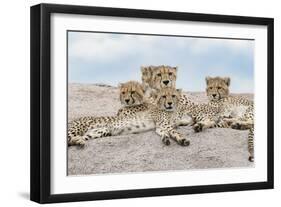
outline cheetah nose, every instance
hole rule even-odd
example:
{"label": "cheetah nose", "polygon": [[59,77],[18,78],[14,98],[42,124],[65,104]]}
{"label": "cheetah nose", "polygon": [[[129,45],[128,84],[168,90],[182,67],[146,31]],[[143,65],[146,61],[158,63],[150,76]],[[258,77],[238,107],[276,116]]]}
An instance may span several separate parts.
{"label": "cheetah nose", "polygon": [[212,94],[212,95],[215,99],[216,95],[216,94]]}
{"label": "cheetah nose", "polygon": [[169,80],[166,80],[162,82],[165,84],[166,86],[169,82]]}
{"label": "cheetah nose", "polygon": [[172,105],[172,102],[168,102],[168,105]]}
{"label": "cheetah nose", "polygon": [[125,102],[128,103],[129,103],[129,99],[125,99]]}

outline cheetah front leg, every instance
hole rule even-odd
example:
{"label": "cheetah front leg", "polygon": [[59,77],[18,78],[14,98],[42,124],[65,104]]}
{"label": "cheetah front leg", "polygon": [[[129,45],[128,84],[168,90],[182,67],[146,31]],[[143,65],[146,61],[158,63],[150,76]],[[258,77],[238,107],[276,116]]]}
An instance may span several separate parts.
{"label": "cheetah front leg", "polygon": [[170,146],[170,141],[169,137],[170,137],[169,133],[165,129],[161,127],[157,127],[156,129],[156,133],[160,136],[163,143],[168,146],[169,144]]}
{"label": "cheetah front leg", "polygon": [[188,146],[190,145],[190,141],[184,138],[183,135],[176,131],[177,130],[172,129],[169,133],[171,137],[172,138],[176,141],[177,141],[178,144],[184,146]]}
{"label": "cheetah front leg", "polygon": [[82,136],[78,136],[80,135],[68,138],[68,144],[69,146],[76,145],[83,147],[84,147],[86,143],[86,139]]}
{"label": "cheetah front leg", "polygon": [[164,124],[164,126],[162,126],[156,127],[156,133],[162,138],[162,142],[166,145],[170,145],[170,138],[174,139],[179,144],[183,146],[188,146],[190,143],[190,141],[184,138],[183,135],[182,135],[171,127]]}
{"label": "cheetah front leg", "polygon": [[234,129],[245,130],[253,128],[254,124],[253,120],[245,120],[247,121],[241,120],[237,120],[239,121],[236,121],[231,124],[231,128]]}
{"label": "cheetah front leg", "polygon": [[204,129],[211,128],[215,127],[216,123],[216,122],[208,118],[207,118],[205,119],[204,119],[198,122],[193,125],[193,128],[195,132],[200,132]]}
{"label": "cheetah front leg", "polygon": [[223,120],[228,123],[229,126],[233,129],[243,130],[247,130],[253,128],[254,124],[253,120],[251,119],[243,119],[239,118],[241,119],[233,118],[224,118]]}
{"label": "cheetah front leg", "polygon": [[111,133],[109,129],[107,128],[109,127],[102,127],[100,128],[93,128],[88,130],[83,137],[86,140],[90,139],[94,139],[108,136],[111,136]]}

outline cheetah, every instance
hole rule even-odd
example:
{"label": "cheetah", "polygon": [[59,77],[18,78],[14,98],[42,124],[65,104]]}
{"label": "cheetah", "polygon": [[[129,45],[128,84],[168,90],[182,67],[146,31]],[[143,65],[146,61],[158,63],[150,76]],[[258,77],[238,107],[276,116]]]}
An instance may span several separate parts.
{"label": "cheetah", "polygon": [[190,141],[181,134],[175,130],[175,124],[178,117],[176,113],[181,94],[181,90],[173,88],[164,88],[159,91],[155,101],[157,105],[150,104],[147,110],[141,111],[123,116],[99,117],[83,117],[77,120],[73,121],[68,129],[68,145],[77,145],[84,146],[89,138],[98,138],[118,135],[138,133],[154,129],[161,138],[162,142],[166,145],[170,145],[170,139],[174,139],[179,145],[186,146],[190,145]]}
{"label": "cheetah", "polygon": [[249,161],[254,162],[254,102],[240,96],[237,97],[229,95],[230,77],[206,77],[206,93],[209,99],[209,103],[213,106],[219,107],[220,115],[223,121],[226,121],[229,126],[234,129],[249,130],[248,139],[248,143]]}
{"label": "cheetah", "polygon": [[120,91],[119,96],[121,104],[123,107],[117,111],[117,116],[126,116],[132,113],[138,112],[139,111],[143,111],[148,109],[149,105],[150,104],[146,103],[144,95],[145,91],[144,86],[140,83],[136,81],[127,81],[129,82],[119,84],[119,87]]}

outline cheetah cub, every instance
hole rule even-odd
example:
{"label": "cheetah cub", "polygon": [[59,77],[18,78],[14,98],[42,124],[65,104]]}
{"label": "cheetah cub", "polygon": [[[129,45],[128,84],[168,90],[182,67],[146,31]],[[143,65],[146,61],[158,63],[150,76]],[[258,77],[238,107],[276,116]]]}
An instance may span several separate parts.
{"label": "cheetah cub", "polygon": [[145,90],[143,86],[143,85],[136,81],[127,81],[129,82],[119,84],[120,93],[119,94],[120,101],[123,107],[117,111],[117,116],[126,116],[139,111],[144,111],[148,109],[149,105],[149,104],[145,102]]}
{"label": "cheetah cub", "polygon": [[184,136],[175,130],[175,124],[178,117],[175,112],[177,111],[178,103],[182,92],[173,88],[166,88],[160,90],[156,98],[156,104],[148,104],[148,107],[142,111],[138,111],[137,113],[123,114],[122,116],[100,117],[84,117],[72,122],[68,130],[68,145],[84,145],[89,138],[99,138],[108,136],[112,136],[138,133],[154,129],[161,138],[162,142],[166,145],[170,145],[170,139],[174,139],[179,144],[183,146],[187,146],[191,143]]}
{"label": "cheetah cub", "polygon": [[206,77],[206,92],[209,99],[210,104],[219,108],[220,117],[229,124],[231,128],[236,129],[245,130],[249,129],[248,140],[249,161],[253,162],[254,160],[254,102],[240,96],[233,96],[229,95],[230,78],[226,77],[225,78],[219,77]]}

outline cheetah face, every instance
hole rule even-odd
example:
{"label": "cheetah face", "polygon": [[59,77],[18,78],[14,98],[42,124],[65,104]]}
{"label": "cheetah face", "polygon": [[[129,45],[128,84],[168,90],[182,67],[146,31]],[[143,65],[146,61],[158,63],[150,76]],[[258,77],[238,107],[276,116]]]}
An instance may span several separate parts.
{"label": "cheetah face", "polygon": [[159,90],[163,88],[175,88],[177,75],[177,67],[165,66],[157,66],[152,69],[151,76],[151,87]]}
{"label": "cheetah face", "polygon": [[206,77],[206,85],[207,83],[206,92],[208,97],[210,101],[219,101],[220,99],[228,97],[229,93],[230,78],[228,77],[223,78],[221,77]]}
{"label": "cheetah face", "polygon": [[142,104],[144,100],[144,91],[143,86],[138,82],[134,81],[130,81],[125,83],[120,84],[120,101],[122,105],[127,106],[132,106]]}
{"label": "cheetah face", "polygon": [[156,102],[157,100],[157,105],[161,110],[170,111],[174,111],[177,107],[178,103],[180,99],[181,94],[181,90],[180,89],[168,88],[163,88],[165,89],[161,89],[157,95]]}

